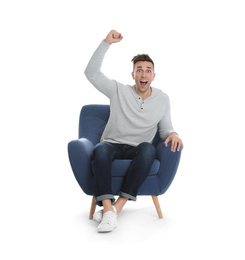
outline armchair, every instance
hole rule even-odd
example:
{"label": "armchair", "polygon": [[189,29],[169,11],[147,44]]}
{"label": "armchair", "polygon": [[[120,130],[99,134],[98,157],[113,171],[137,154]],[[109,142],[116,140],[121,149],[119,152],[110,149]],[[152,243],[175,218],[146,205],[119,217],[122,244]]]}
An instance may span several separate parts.
{"label": "armchair", "polygon": [[[69,142],[68,147],[69,160],[76,179],[82,190],[88,195],[93,196],[89,217],[91,219],[92,219],[96,206],[94,202],[95,198],[94,195],[95,193],[92,173],[93,161],[91,161],[91,157],[94,147],[99,141],[109,117],[110,111],[110,105],[87,105],[81,108],[79,123],[79,139]],[[174,179],[180,160],[181,152],[171,152],[171,144],[170,142],[166,148],[159,136],[158,132],[153,141],[153,145],[156,147],[157,155],[150,170],[149,175],[138,191],[138,195],[151,195],[158,214],[159,218],[163,218],[157,195],[165,193]],[[114,160],[112,166],[112,188],[114,195],[118,195],[125,176],[132,160]]]}

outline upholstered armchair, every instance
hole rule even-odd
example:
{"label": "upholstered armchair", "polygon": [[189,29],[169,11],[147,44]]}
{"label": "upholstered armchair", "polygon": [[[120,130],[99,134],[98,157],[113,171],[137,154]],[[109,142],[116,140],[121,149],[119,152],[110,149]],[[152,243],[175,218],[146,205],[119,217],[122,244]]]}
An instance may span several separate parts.
{"label": "upholstered armchair", "polygon": [[[80,114],[78,139],[69,142],[68,147],[69,160],[76,179],[83,191],[88,195],[93,195],[89,218],[92,219],[96,206],[94,202],[95,198],[94,184],[92,171],[93,161],[91,161],[91,157],[94,147],[99,141],[109,117],[110,111],[110,105],[87,105],[82,108]],[[166,148],[159,136],[158,132],[153,141],[153,145],[156,147],[157,155],[150,170],[149,175],[138,191],[138,195],[148,195],[152,196],[159,218],[163,217],[159,203],[158,196],[166,192],[174,179],[180,160],[181,152],[171,152],[171,144],[170,142]],[[118,195],[126,173],[131,163],[131,160],[114,160],[112,166],[112,188],[114,195]]]}

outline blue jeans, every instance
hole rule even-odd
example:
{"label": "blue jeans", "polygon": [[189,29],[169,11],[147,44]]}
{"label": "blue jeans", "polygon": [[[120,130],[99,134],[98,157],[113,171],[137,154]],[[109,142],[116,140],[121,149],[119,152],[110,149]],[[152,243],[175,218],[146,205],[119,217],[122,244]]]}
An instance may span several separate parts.
{"label": "blue jeans", "polygon": [[102,200],[107,199],[111,199],[112,203],[115,201],[111,186],[112,180],[111,171],[113,159],[131,159],[132,161],[127,173],[119,195],[135,201],[137,194],[139,188],[144,181],[148,175],[154,160],[156,156],[156,151],[155,147],[151,144],[145,142],[140,144],[136,147],[128,145],[122,144],[117,144],[105,142],[101,142],[95,146],[93,153],[94,167],[94,172],[93,170],[95,185],[95,203],[100,206],[102,206]]}

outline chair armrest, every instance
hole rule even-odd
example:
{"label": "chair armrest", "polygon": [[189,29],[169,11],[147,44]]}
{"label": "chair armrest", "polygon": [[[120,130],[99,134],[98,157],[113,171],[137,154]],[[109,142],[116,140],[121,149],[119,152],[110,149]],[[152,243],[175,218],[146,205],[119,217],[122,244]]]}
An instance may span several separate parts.
{"label": "chair armrest", "polygon": [[74,174],[77,181],[84,192],[89,195],[94,195],[94,188],[93,181],[90,164],[91,158],[92,153],[94,148],[94,144],[89,140],[85,138],[81,138],[81,139],[74,140],[68,143],[68,151],[70,163]]}
{"label": "chair armrest", "polygon": [[167,147],[166,148],[163,141],[162,141],[158,143],[157,148],[157,153],[156,158],[160,161],[160,165],[158,175],[160,183],[160,188],[159,195],[165,193],[171,184],[176,174],[180,159],[181,155],[181,149],[178,153],[178,151],[174,152],[171,151],[171,142],[169,142]]}

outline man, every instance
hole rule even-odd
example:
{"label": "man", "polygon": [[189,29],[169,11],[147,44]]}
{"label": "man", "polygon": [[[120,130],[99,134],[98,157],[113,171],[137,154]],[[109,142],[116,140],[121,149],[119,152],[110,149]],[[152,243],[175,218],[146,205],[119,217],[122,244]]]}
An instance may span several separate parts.
{"label": "man", "polygon": [[[96,88],[110,99],[110,117],[101,138],[101,142],[97,144],[93,152],[94,166],[94,175],[96,196],[95,203],[104,208],[94,214],[94,219],[100,223],[98,227],[98,232],[108,232],[113,230],[117,225],[117,214],[119,214],[125,204],[129,200],[136,200],[137,191],[148,175],[156,154],[155,148],[152,144],[153,139],[159,127],[160,136],[167,146],[168,142],[172,142],[171,151],[174,152],[183,148],[183,143],[173,129],[170,116],[170,108],[168,96],[158,89],[151,87],[151,82],[155,79],[154,67],[154,63],[148,55],[138,55],[133,58],[134,67],[132,75],[136,85],[124,85],[114,80],[110,80],[101,72],[101,68],[104,57],[111,44],[119,42],[123,39],[122,35],[113,29],[101,43],[93,55],[86,68],[85,73],[88,79]],[[133,161],[128,171],[119,196],[116,202],[111,189],[111,167],[113,159],[132,159]]]}

